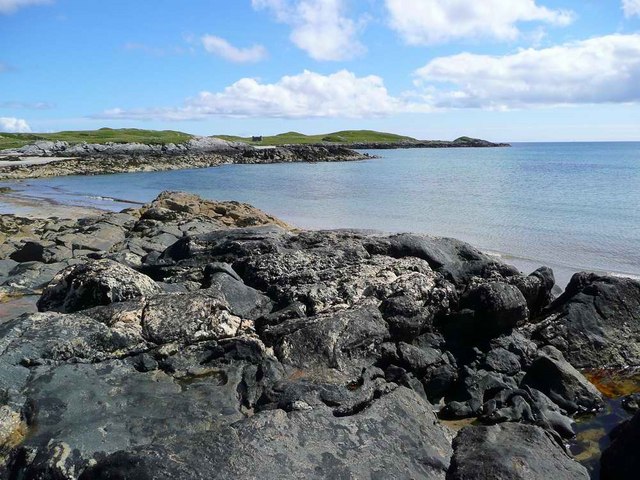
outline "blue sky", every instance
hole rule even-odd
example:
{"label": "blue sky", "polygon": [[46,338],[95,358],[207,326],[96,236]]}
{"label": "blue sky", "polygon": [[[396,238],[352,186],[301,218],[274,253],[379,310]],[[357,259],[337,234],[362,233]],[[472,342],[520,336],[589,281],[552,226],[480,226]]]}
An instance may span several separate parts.
{"label": "blue sky", "polygon": [[0,0],[0,131],[50,131],[112,127],[175,129],[198,134],[271,134],[291,130],[314,133],[363,128],[390,131],[425,138],[453,139],[462,134],[503,141],[640,140],[640,0],[363,0],[117,0],[98,2],[82,0]]}

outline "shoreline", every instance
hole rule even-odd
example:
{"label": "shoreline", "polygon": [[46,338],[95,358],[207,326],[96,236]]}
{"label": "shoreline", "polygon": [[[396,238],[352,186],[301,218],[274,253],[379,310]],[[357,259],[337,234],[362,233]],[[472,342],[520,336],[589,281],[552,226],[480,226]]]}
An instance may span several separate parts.
{"label": "shoreline", "polygon": [[292,145],[269,148],[255,148],[245,145],[238,145],[219,141],[212,144],[207,143],[189,148],[173,145],[173,149],[162,150],[153,146],[137,144],[109,145],[82,145],[71,147],[67,144],[60,146],[49,141],[46,145],[36,145],[39,150],[34,152],[30,148],[0,151],[0,181],[5,181],[79,175],[100,175],[122,173],[180,170],[215,167],[227,164],[255,164],[358,161],[373,158],[368,154],[364,154],[345,147],[332,145]]}
{"label": "shoreline", "polygon": [[[60,404],[72,412],[83,406],[77,395],[52,397],[50,392],[65,392],[87,379],[101,398],[113,398],[113,385],[137,385],[116,394],[122,400],[112,417],[135,421],[140,388],[157,393],[155,370],[171,389],[186,383],[212,387],[211,408],[219,412],[221,402],[231,406],[229,422],[252,422],[290,406],[301,413],[285,417],[301,420],[346,418],[349,423],[378,412],[383,420],[400,405],[425,405],[429,428],[443,433],[443,449],[457,433],[449,420],[494,426],[491,408],[508,395],[518,395],[527,406],[542,413],[533,419],[517,411],[497,428],[521,430],[548,431],[568,445],[584,467],[596,468],[603,449],[589,450],[590,432],[609,416],[609,408],[622,394],[606,400],[598,390],[623,366],[640,365],[640,346],[630,350],[626,335],[604,311],[621,311],[621,321],[635,325],[636,311],[620,308],[636,301],[640,283],[585,273],[576,276],[560,297],[550,268],[540,267],[528,275],[461,240],[417,234],[395,234],[358,230],[303,230],[246,203],[212,201],[186,192],[164,191],[144,207],[77,220],[32,220],[3,215],[0,320],[13,349],[4,361],[8,367],[19,358],[23,369],[53,361],[54,374],[45,369],[45,382],[28,374],[13,392],[29,391],[39,411],[53,418]],[[199,389],[180,389],[180,396],[169,396],[178,412],[203,403]],[[263,372],[258,394],[237,398],[248,372]],[[50,444],[69,421],[77,425],[75,414],[37,431]],[[298,396],[300,374],[305,375],[303,396],[309,384],[341,395],[329,397]],[[619,410],[620,418],[605,425],[596,442],[633,414]],[[319,434],[335,431],[335,425],[323,423],[308,428]],[[68,364],[81,365],[88,376],[68,376]],[[256,416],[244,414],[244,398],[251,399]],[[22,445],[29,447],[31,423],[25,423]],[[587,340],[606,332],[607,346]],[[398,414],[414,425],[411,408]],[[15,417],[24,413],[16,393],[15,410]],[[293,392],[299,400],[269,395]],[[92,450],[77,458],[81,469]],[[198,424],[187,415],[179,426]],[[595,415],[575,427],[586,411]],[[424,412],[417,411],[416,421],[425,420]],[[159,429],[167,428],[165,419],[158,419]],[[587,314],[587,337],[581,320]],[[104,419],[104,411],[87,413]],[[21,193],[25,203],[37,202]],[[79,339],[69,346],[69,335]],[[326,398],[341,400],[327,405]],[[465,352],[473,348],[472,360]],[[292,382],[283,390],[282,381]]]}
{"label": "shoreline", "polygon": [[[93,216],[108,212],[118,212],[127,208],[138,208],[146,202],[99,195],[88,196],[80,193],[68,192],[71,196],[82,197],[90,201],[97,201],[96,205],[89,207],[79,205],[73,202],[67,202],[63,199],[29,193],[29,188],[34,188],[24,180],[17,180],[14,186],[24,186],[24,190],[13,190],[7,193],[0,193],[0,215],[12,215],[29,218],[46,218],[51,217],[77,219],[84,217]],[[544,265],[552,268],[556,276],[556,283],[563,290],[575,273],[587,271],[603,275],[639,280],[640,276],[633,273],[570,265],[563,265],[553,262],[539,260],[489,248],[479,247],[471,240],[459,239],[470,243],[484,253],[506,263],[513,265],[525,274],[529,273]],[[298,225],[294,219],[289,219],[284,215],[280,215],[287,221],[305,230],[317,231],[328,230],[342,230],[338,228]],[[3,180],[1,182],[5,188],[14,182]],[[379,229],[380,234],[401,233],[406,232],[390,232]],[[411,232],[430,235],[429,232]]]}

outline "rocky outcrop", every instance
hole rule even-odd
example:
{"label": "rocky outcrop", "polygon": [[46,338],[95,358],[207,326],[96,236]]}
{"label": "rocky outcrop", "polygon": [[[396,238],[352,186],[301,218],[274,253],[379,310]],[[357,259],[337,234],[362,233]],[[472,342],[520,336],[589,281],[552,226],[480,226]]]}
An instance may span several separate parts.
{"label": "rocky outcrop", "polygon": [[[13,232],[1,247],[0,287],[34,295],[45,284],[39,305],[44,312],[2,318],[0,332],[0,475],[9,478],[302,478],[585,478],[585,471],[567,455],[562,444],[576,433],[573,415],[600,409],[603,398],[575,367],[574,356],[558,346],[557,336],[543,337],[541,329],[564,328],[576,305],[585,305],[607,327],[602,352],[619,352],[616,318],[628,321],[637,315],[635,282],[587,276],[552,303],[553,273],[545,267],[527,276],[462,242],[423,235],[389,235],[358,231],[299,231],[245,204],[206,201],[192,195],[165,192],[148,206],[76,221],[2,219],[0,223]],[[451,445],[454,434],[439,420],[473,418],[475,426],[462,431]],[[629,352],[638,347],[636,338],[627,337]],[[598,362],[598,353],[586,352],[584,356]]]}
{"label": "rocky outcrop", "polygon": [[460,432],[453,443],[454,453],[446,480],[546,480],[550,479],[561,480],[586,480],[590,478],[586,469],[571,459],[544,430],[534,426],[509,424],[485,427],[467,427]]}
{"label": "rocky outcrop", "polygon": [[611,277],[585,273],[577,273],[571,280],[562,296],[552,304],[541,323],[534,328],[533,337],[539,344],[550,344],[562,351],[566,358],[570,358],[573,365],[578,368],[616,368],[640,365],[640,282],[630,279]]}
{"label": "rocky outcrop", "polygon": [[[71,145],[65,142],[40,141],[17,149],[0,151],[0,155],[4,161],[0,168],[0,179],[17,179],[72,175],[88,175],[214,167],[224,164],[247,164],[270,163],[348,161],[370,158],[369,156],[339,145],[296,145],[277,147],[256,148],[240,143],[231,142],[209,137],[198,137],[182,144],[154,145],[132,143],[122,144],[83,144]],[[50,158],[50,162],[31,162],[27,160],[34,157]]]}
{"label": "rocky outcrop", "polygon": [[423,140],[405,140],[398,142],[358,142],[349,144],[349,148],[362,149],[396,149],[401,148],[405,149],[412,148],[488,148],[509,147],[512,145],[505,143],[495,143],[480,139],[465,137],[461,137],[453,141]]}
{"label": "rocky outcrop", "polygon": [[45,289],[37,305],[40,311],[56,311],[66,313],[71,313],[96,306],[109,304],[143,296],[150,296],[160,293],[160,287],[148,277],[139,273],[127,266],[108,259],[101,259],[68,267],[57,274]]}

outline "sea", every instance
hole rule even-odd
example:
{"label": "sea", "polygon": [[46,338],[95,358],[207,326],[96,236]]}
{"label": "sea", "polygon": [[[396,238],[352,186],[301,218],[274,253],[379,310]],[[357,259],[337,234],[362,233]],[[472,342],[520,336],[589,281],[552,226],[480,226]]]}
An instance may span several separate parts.
{"label": "sea", "polygon": [[317,229],[357,228],[393,232],[414,232],[461,239],[516,266],[527,274],[544,264],[553,268],[559,285],[563,288],[576,271],[588,271],[640,278],[640,142],[614,143],[515,143],[510,148],[404,149],[363,151],[377,158],[356,162],[231,165],[202,169],[93,176],[74,176],[0,183],[32,197],[65,204],[120,210],[138,202],[148,202],[164,190],[181,190],[195,193],[209,199],[247,202],[299,227]]}

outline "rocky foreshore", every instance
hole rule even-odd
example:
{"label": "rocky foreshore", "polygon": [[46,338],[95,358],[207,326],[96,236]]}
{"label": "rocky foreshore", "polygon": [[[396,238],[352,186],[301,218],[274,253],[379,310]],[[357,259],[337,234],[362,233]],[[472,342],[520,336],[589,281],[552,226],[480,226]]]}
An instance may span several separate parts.
{"label": "rocky foreshore", "polygon": [[349,147],[355,149],[392,149],[447,148],[499,148],[510,147],[511,145],[507,143],[498,143],[490,142],[486,140],[467,137],[461,137],[452,141],[426,140],[405,140],[398,142],[358,142],[349,144]]}
{"label": "rocky foreshore", "polygon": [[20,148],[0,151],[0,180],[13,179],[22,179],[70,175],[89,175],[213,167],[225,164],[247,164],[270,163],[347,161],[368,159],[370,156],[339,145],[293,145],[278,147],[257,148],[241,143],[231,142],[209,137],[197,137],[183,144],[153,145],[133,143],[83,144],[70,145],[66,142],[39,141]]}
{"label": "rocky foreshore", "polygon": [[[250,206],[233,202],[210,202],[188,194],[164,192],[148,206],[77,220],[39,220],[0,215],[0,309],[18,298],[36,298],[38,312],[3,314],[0,320],[0,477],[11,479],[199,479],[304,478],[387,479],[588,479],[589,471],[571,457],[565,445],[576,433],[575,419],[603,409],[605,398],[577,369],[640,366],[640,283],[632,280],[577,273],[561,296],[555,297],[553,271],[543,266],[528,276],[458,240],[411,234],[386,235],[360,231],[300,231]],[[616,430],[614,443],[602,456],[602,479],[638,478],[639,417]]]}

